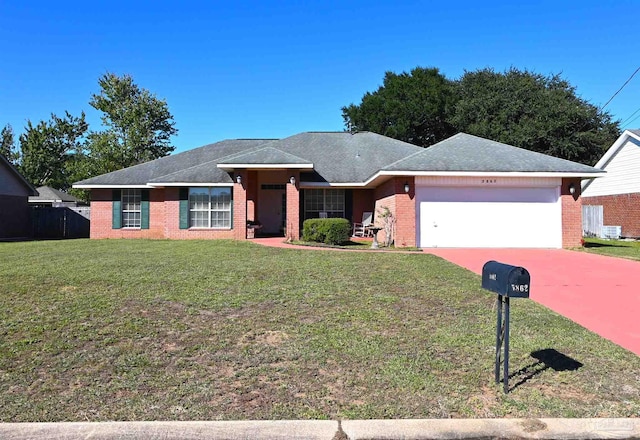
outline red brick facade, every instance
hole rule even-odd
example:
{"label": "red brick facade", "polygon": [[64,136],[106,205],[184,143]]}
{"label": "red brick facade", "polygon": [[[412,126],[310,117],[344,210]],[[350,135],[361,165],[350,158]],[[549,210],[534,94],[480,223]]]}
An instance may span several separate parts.
{"label": "red brick facade", "polygon": [[[396,197],[396,226],[395,245],[401,247],[416,247],[416,212],[415,185],[413,177],[404,178],[396,177],[394,180],[394,186]],[[407,194],[404,188],[407,183],[409,186],[409,191]]]}
{"label": "red brick facade", "polygon": [[364,212],[373,212],[375,204],[374,194],[374,190],[370,189],[353,189],[352,192],[352,217],[353,221],[358,223],[362,221]]}
{"label": "red brick facade", "polygon": [[[112,220],[112,189],[96,189],[92,190],[90,238],[95,239],[113,238],[182,239],[235,239],[234,229],[180,229],[179,220],[180,205],[179,188],[167,188],[163,189],[154,189],[150,191],[149,229],[127,228],[113,229]],[[234,193],[234,209],[236,195]],[[234,225],[236,216],[234,211]],[[246,232],[246,225],[242,230]]]}
{"label": "red brick facade", "polygon": [[640,193],[632,193],[630,194],[624,194],[601,196],[587,197],[583,198],[583,205],[603,205],[603,224],[610,226],[622,226],[622,236],[634,238],[640,237]]}
{"label": "red brick facade", "polygon": [[[569,248],[580,247],[582,238],[582,200],[580,196],[580,189],[581,179],[577,178],[567,179],[562,180],[561,192],[562,218],[562,248]],[[575,192],[571,195],[570,188],[572,184]]]}
{"label": "red brick facade", "polygon": [[295,179],[295,183],[286,183],[286,231],[285,233],[287,240],[299,240],[300,236],[300,200],[299,183],[300,177],[299,172],[296,171],[290,175]]}
{"label": "red brick facade", "polygon": [[[412,247],[416,246],[416,216],[415,183],[413,177],[396,177],[390,179],[375,189],[374,193],[375,205],[375,224],[382,227],[382,222],[380,215],[386,207],[396,219],[394,241],[396,246],[401,247]],[[378,237],[380,241],[384,241],[386,236],[384,231],[380,231]],[[409,185],[410,193],[405,193],[404,188],[405,184]]]}
{"label": "red brick facade", "polygon": [[[236,173],[233,178],[240,176],[240,183],[233,183],[233,227],[229,229],[180,229],[180,188],[149,189],[150,198],[149,211],[149,229],[112,229],[112,189],[97,189],[92,191],[91,228],[91,238],[218,239],[232,239],[243,240],[247,238],[247,221],[256,219],[257,211],[259,205],[256,172],[244,170]],[[353,203],[352,207],[353,221],[360,221],[363,212],[373,209],[376,226],[382,226],[380,214],[386,206],[395,218],[395,245],[399,247],[413,247],[417,245],[416,229],[416,216],[415,181],[413,177],[392,177],[373,190],[353,190]],[[562,219],[562,247],[569,248],[580,246],[582,237],[582,201],[580,197],[580,179],[563,179],[561,191]],[[295,184],[286,183],[286,238],[292,240],[300,239],[300,221],[302,213],[300,204],[299,171],[289,174],[295,178]],[[636,194],[634,199],[628,196],[629,202],[619,210],[629,210],[629,204],[635,200],[635,222],[636,228],[640,223],[640,194]],[[605,213],[605,224],[622,224],[624,233],[625,223],[608,220]],[[384,231],[380,231],[377,238],[382,242],[386,239]],[[572,184],[576,193],[571,194],[569,188]],[[601,198],[589,198],[590,204],[597,204],[592,201]],[[405,184],[409,184],[409,192],[405,193]]]}

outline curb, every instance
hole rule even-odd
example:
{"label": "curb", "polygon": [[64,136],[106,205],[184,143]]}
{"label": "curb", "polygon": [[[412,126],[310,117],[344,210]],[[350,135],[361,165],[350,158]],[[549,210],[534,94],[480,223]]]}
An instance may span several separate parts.
{"label": "curb", "polygon": [[176,440],[192,439],[243,440],[395,440],[512,439],[561,440],[640,439],[640,419],[609,418],[601,419],[544,419],[439,419],[403,420],[304,421],[268,421],[120,422],[6,423],[0,424],[0,437],[4,440],[46,440],[57,439],[66,440],[85,439],[108,440],[116,439],[135,440],[149,439]]}

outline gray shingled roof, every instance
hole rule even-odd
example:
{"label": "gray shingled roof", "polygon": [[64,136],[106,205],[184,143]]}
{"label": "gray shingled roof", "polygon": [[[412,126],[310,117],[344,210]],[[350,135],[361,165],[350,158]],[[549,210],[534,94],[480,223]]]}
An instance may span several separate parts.
{"label": "gray shingled roof", "polygon": [[246,164],[257,165],[268,164],[273,165],[278,164],[297,165],[310,164],[309,160],[305,159],[272,147],[265,147],[246,153],[244,153],[228,156],[217,161],[217,163],[221,165],[228,164]]}
{"label": "gray shingled roof", "polygon": [[269,146],[309,160],[314,166],[314,170],[327,181],[334,183],[364,182],[387,165],[407,156],[423,150],[423,148],[371,132],[358,132],[352,134],[348,132],[306,132],[273,142]]}
{"label": "gray shingled roof", "polygon": [[413,145],[370,132],[361,132],[352,134],[347,132],[307,132],[279,140],[268,139],[250,140],[227,140],[99,176],[76,183],[75,185],[144,185],[148,183],[228,183],[233,182],[228,174],[216,166],[219,162],[254,163],[259,159],[274,163],[307,164],[313,164],[315,171],[328,182],[364,182],[386,165],[424,149]]}
{"label": "gray shingled roof", "polygon": [[[81,181],[74,185],[144,185],[155,180],[164,181],[163,177],[186,171],[190,168],[199,166],[236,153],[249,151],[272,141],[272,139],[241,139],[237,140],[226,140],[148,162]],[[195,175],[205,179],[213,178],[217,176],[222,177],[222,171],[218,170],[214,161],[211,165],[213,171],[209,175],[200,168]],[[189,182],[217,182],[217,180],[189,180]],[[174,180],[180,182],[186,180]]]}
{"label": "gray shingled roof", "polygon": [[184,169],[149,180],[150,184],[159,183],[217,183],[233,183],[233,181],[227,172],[217,167],[217,161],[210,161],[195,166]]}
{"label": "gray shingled roof", "polygon": [[460,133],[382,169],[386,171],[443,172],[547,172],[570,173],[598,173],[602,171],[589,166],[531,151],[464,133]]}
{"label": "gray shingled roof", "polygon": [[631,129],[627,131],[629,131],[638,136],[640,136],[640,129],[635,129],[631,130]]}
{"label": "gray shingled roof", "polygon": [[67,193],[53,188],[48,186],[43,186],[36,188],[38,195],[29,197],[29,202],[48,201],[75,202],[80,202],[77,198]]}
{"label": "gray shingled roof", "polygon": [[451,172],[532,172],[599,173],[595,168],[462,133],[454,136],[426,149],[370,132],[306,132],[282,139],[227,140],[85,180],[75,185],[144,185],[150,183],[231,183],[232,179],[224,169],[224,164],[285,164],[296,165],[311,164],[318,179],[333,183],[363,183],[381,171],[420,172],[438,171]]}

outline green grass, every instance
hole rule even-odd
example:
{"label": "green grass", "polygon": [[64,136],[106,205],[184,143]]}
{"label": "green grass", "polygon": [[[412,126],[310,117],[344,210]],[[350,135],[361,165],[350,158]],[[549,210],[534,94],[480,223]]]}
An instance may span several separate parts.
{"label": "green grass", "polygon": [[604,239],[586,238],[583,250],[589,252],[604,255],[624,258],[636,260],[640,260],[640,241],[605,240]]}
{"label": "green grass", "polygon": [[[511,393],[505,396],[493,380],[495,313],[493,296],[479,289],[480,277],[429,254],[313,251],[267,248],[240,241],[199,241],[75,240],[0,244],[0,422],[51,421],[381,418],[478,417],[615,417],[640,415],[640,358],[528,300],[513,300],[511,327]],[[559,371],[536,364],[531,352],[551,348],[583,364],[577,371]]]}

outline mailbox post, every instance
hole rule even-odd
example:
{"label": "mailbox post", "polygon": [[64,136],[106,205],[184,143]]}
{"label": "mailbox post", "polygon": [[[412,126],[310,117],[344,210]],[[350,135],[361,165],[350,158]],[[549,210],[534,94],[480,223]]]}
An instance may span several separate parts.
{"label": "mailbox post", "polygon": [[495,381],[499,384],[500,378],[501,351],[503,351],[503,384],[504,394],[508,393],[509,338],[510,302],[510,297],[523,298],[528,298],[530,291],[530,276],[528,271],[524,268],[489,260],[483,267],[482,274],[482,288],[498,294],[496,299],[497,313],[495,367]]}

